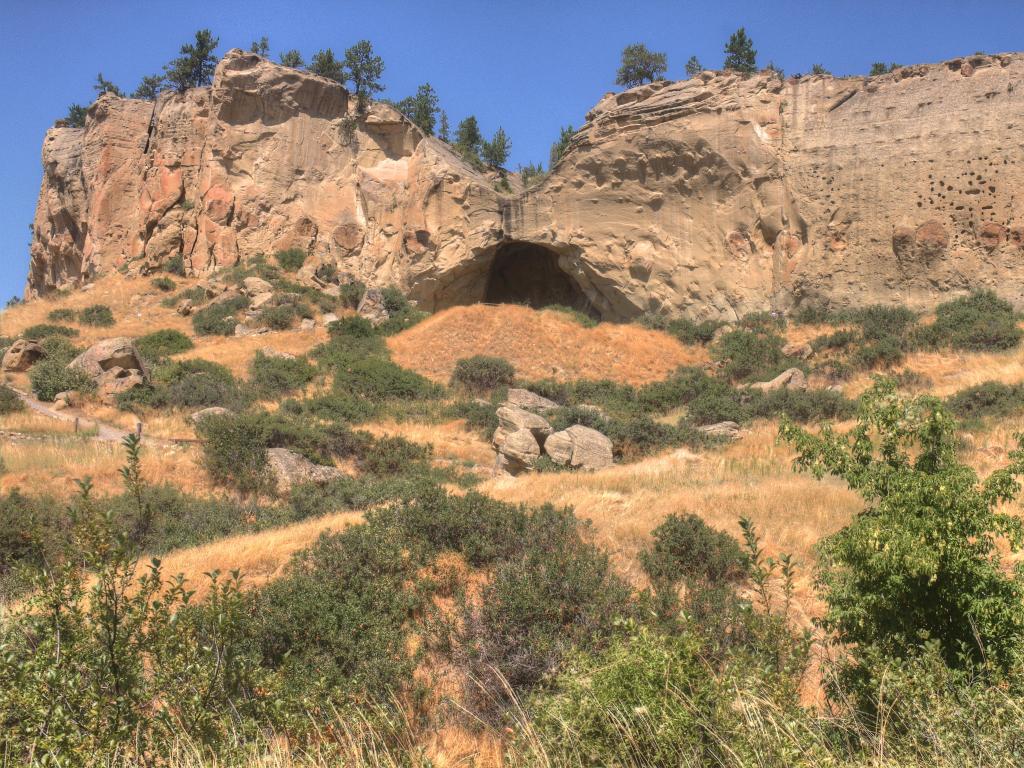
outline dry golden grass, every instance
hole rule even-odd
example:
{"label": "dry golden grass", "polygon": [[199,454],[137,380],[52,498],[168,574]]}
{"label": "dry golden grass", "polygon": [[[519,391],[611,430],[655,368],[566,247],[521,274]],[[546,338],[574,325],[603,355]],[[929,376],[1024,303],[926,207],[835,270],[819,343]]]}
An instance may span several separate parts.
{"label": "dry golden grass", "polygon": [[476,355],[502,356],[514,365],[519,376],[529,379],[554,378],[561,380],[582,379],[607,379],[634,384],[641,384],[665,378],[679,366],[700,364],[708,359],[703,347],[686,346],[667,334],[635,325],[603,323],[594,328],[585,328],[564,314],[556,311],[538,311],[515,305],[486,306],[474,305],[447,309],[387,341],[393,358],[400,365],[414,370],[434,380],[447,383],[458,360]]}
{"label": "dry golden grass", "polygon": [[[162,328],[171,328],[187,333],[191,332],[190,320],[177,314],[173,308],[160,307],[160,301],[168,295],[160,292],[151,285],[151,278],[125,276],[115,272],[98,279],[91,290],[57,294],[15,306],[0,313],[0,335],[15,336],[31,325],[50,322],[47,318],[49,312],[57,308],[81,309],[98,303],[110,306],[115,319],[115,325],[110,327],[94,327],[71,322],[59,322],[79,329],[80,335],[74,341],[81,345],[116,336],[140,336]],[[179,291],[195,284],[195,280],[175,279]],[[132,304],[133,296],[141,297]]]}
{"label": "dry golden grass", "polygon": [[196,434],[188,413],[181,411],[170,412],[148,411],[141,417],[114,407],[91,401],[86,404],[89,418],[128,431],[133,431],[140,420],[143,425],[143,435],[165,439],[195,439]]}
{"label": "dry golden grass", "polygon": [[304,354],[318,344],[327,340],[328,335],[325,329],[319,325],[316,329],[308,331],[297,329],[244,337],[202,336],[193,338],[196,348],[174,356],[174,360],[201,358],[215,362],[228,367],[235,376],[246,376],[250,362],[258,350],[268,348],[297,355]]}
{"label": "dry golden grass", "polygon": [[650,541],[650,532],[670,514],[696,513],[710,525],[739,537],[738,519],[745,515],[755,523],[769,554],[792,553],[802,564],[797,599],[806,615],[816,611],[811,594],[811,565],[814,560],[814,547],[821,537],[840,529],[862,506],[860,499],[839,481],[820,481],[792,471],[790,449],[775,442],[776,425],[759,422],[743,439],[720,452],[697,455],[681,450],[592,473],[533,474],[493,479],[480,486],[482,491],[502,500],[532,504],[550,503],[573,506],[580,518],[592,520],[597,542],[609,550],[618,568],[637,585],[644,581],[635,556]]}
{"label": "dry golden grass", "polygon": [[[913,352],[907,355],[901,367],[923,375],[928,381],[925,391],[944,398],[959,390],[988,381],[997,381],[1009,384],[1024,383],[1024,346],[1018,349],[997,353],[978,353],[949,351],[933,352]],[[868,388],[871,382],[870,372],[856,376],[844,387],[844,391],[851,397],[859,394]]]}
{"label": "dry golden grass", "polygon": [[[67,436],[50,440],[9,443],[0,446],[0,453],[8,470],[0,476],[0,493],[16,487],[39,494],[47,494],[66,499],[78,491],[75,480],[91,476],[97,494],[112,494],[122,491],[122,479],[119,471],[125,460],[124,449],[117,443]],[[142,454],[142,472],[147,482],[153,485],[167,483],[177,486],[184,492],[210,496],[217,492],[200,465],[200,451],[196,445],[147,447],[144,442]]]}
{"label": "dry golden grass", "polygon": [[27,409],[13,413],[0,415],[0,430],[31,434],[64,435],[73,434],[75,430],[74,422],[55,419],[31,410]]}
{"label": "dry golden grass", "polygon": [[292,555],[311,544],[323,533],[340,530],[363,519],[357,512],[340,512],[257,533],[232,536],[201,546],[173,551],[161,556],[165,577],[183,573],[192,588],[197,590],[197,598],[201,600],[210,584],[204,574],[216,570],[226,572],[237,569],[244,575],[244,586],[250,588],[259,586],[280,576]]}
{"label": "dry golden grass", "polygon": [[464,420],[456,420],[442,424],[424,424],[412,422],[402,422],[386,421],[361,425],[361,428],[376,436],[399,436],[416,443],[432,445],[435,458],[487,466],[494,465],[494,453],[490,445],[477,434],[466,430]]}

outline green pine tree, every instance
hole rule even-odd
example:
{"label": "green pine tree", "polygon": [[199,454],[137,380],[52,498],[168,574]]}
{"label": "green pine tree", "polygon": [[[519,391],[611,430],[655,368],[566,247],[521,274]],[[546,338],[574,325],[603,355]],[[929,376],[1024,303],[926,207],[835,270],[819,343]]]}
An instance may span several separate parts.
{"label": "green pine tree", "polygon": [[745,28],[742,27],[732,34],[725,48],[726,57],[723,66],[725,70],[737,71],[746,74],[751,74],[757,71],[756,58],[756,51],[753,47],[752,41],[745,32]]}

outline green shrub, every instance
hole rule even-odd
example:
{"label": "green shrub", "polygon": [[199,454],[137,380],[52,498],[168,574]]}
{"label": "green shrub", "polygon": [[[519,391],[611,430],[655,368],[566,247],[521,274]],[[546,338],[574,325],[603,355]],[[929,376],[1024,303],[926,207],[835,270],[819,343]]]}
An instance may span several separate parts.
{"label": "green shrub", "polygon": [[720,321],[706,320],[698,322],[685,318],[677,318],[673,319],[663,314],[647,313],[640,318],[640,323],[646,327],[667,332],[673,335],[685,344],[706,344],[711,341],[716,330],[724,324]]}
{"label": "green shrub", "polygon": [[488,440],[499,425],[496,413],[496,407],[492,404],[487,404],[474,401],[465,401],[461,400],[454,403],[448,408],[447,413],[450,417],[465,419],[467,428],[481,433]]}
{"label": "green shrub", "polygon": [[0,415],[4,415],[23,410],[25,406],[18,394],[6,386],[0,385]]}
{"label": "green shrub", "polygon": [[722,375],[729,380],[745,382],[768,380],[790,367],[803,367],[799,360],[785,357],[781,351],[785,341],[775,334],[754,332],[747,330],[736,330],[723,335],[712,347],[712,356],[722,363]]}
{"label": "green shrub", "polygon": [[207,296],[205,289],[200,286],[196,286],[184,290],[172,296],[167,297],[160,302],[162,307],[169,308],[174,308],[184,301],[190,301],[193,305],[197,306],[206,302]]}
{"label": "green shrub", "polygon": [[570,655],[552,682],[551,690],[533,697],[530,702],[532,735],[552,765],[613,766],[726,765],[703,753],[712,749],[705,736],[723,692],[717,689],[698,640],[688,634],[664,635],[640,628],[625,637],[614,637],[608,647],[592,653],[577,652]]}
{"label": "green shrub", "polygon": [[821,542],[821,578],[827,607],[824,623],[851,650],[850,676],[862,677],[874,651],[895,660],[919,654],[924,637],[936,641],[947,664],[955,668],[984,663],[1003,670],[1019,662],[1019,650],[1024,639],[1024,577],[1003,567],[1000,537],[1015,551],[1024,539],[1024,525],[1006,506],[1020,491],[1014,477],[1024,474],[1024,455],[1012,453],[1009,466],[995,472],[983,481],[955,456],[955,423],[934,398],[901,399],[892,381],[881,379],[863,397],[857,427],[848,436],[826,431],[816,436],[784,423],[780,435],[796,447],[798,468],[839,476],[864,498],[867,506],[850,524]]}
{"label": "green shrub", "polygon": [[177,284],[171,278],[163,276],[152,279],[151,283],[154,287],[163,292],[169,292],[175,290]]}
{"label": "green shrub", "polygon": [[466,656],[464,663],[473,681],[466,692],[481,713],[494,712],[512,694],[520,694],[535,688],[557,670],[564,654],[574,648],[599,648],[607,639],[617,619],[629,614],[629,588],[613,573],[606,556],[580,535],[580,524],[569,511],[561,511],[545,506],[530,514],[522,536],[523,552],[495,564],[491,578],[483,587],[478,601],[463,599],[461,627],[456,648]]}
{"label": "green shrub", "polygon": [[855,349],[851,357],[851,361],[855,366],[866,369],[877,368],[888,368],[902,363],[905,358],[905,350],[906,342],[895,336],[884,336]]}
{"label": "green shrub", "polygon": [[196,312],[192,317],[192,323],[195,333],[199,335],[216,335],[229,336],[234,334],[236,323],[236,313],[248,307],[248,299],[243,296],[239,296],[226,301],[212,304]]}
{"label": "green shrub", "polygon": [[307,257],[306,252],[298,248],[291,248],[293,249],[282,250],[275,253],[275,258],[281,268],[287,272],[296,272],[302,267]]}
{"label": "green shrub", "polygon": [[422,465],[430,458],[431,447],[410,442],[399,436],[384,436],[369,442],[361,451],[358,462],[361,469],[368,472],[381,475],[393,475],[406,473],[416,465]]}
{"label": "green shrub", "polygon": [[848,330],[840,330],[832,333],[815,337],[810,343],[811,347],[816,353],[825,350],[845,350],[860,340],[860,335],[856,331]]}
{"label": "green shrub", "polygon": [[328,421],[340,421],[352,424],[357,424],[374,418],[378,412],[376,404],[366,399],[347,392],[333,392],[299,400],[287,400],[280,405],[285,412],[297,415],[304,414]]}
{"label": "green shrub", "polygon": [[415,660],[408,652],[411,636],[409,618],[420,602],[415,589],[417,562],[406,555],[406,543],[383,526],[353,525],[338,533],[323,536],[309,548],[295,555],[284,577],[272,582],[258,593],[253,612],[252,636],[258,641],[264,667],[281,670],[286,690],[306,692],[303,715],[307,717],[309,708],[332,710],[331,704],[357,703],[400,695],[411,683]]}
{"label": "green shrub", "polygon": [[268,398],[302,388],[313,379],[317,370],[303,358],[288,358],[275,355],[270,356],[258,351],[250,363],[249,372],[250,383],[258,396]]}
{"label": "green shrub", "polygon": [[95,391],[95,383],[89,375],[80,370],[67,368],[67,361],[59,358],[48,357],[39,361],[30,369],[29,374],[30,381],[33,392],[40,400],[52,402],[58,393],[70,390],[76,390],[86,393]]}
{"label": "green shrub", "polygon": [[456,386],[461,386],[471,391],[478,392],[489,391],[501,387],[511,386],[515,378],[515,370],[512,364],[503,358],[483,355],[477,355],[470,358],[462,359],[457,361],[451,377],[451,385]]}
{"label": "green shrub", "polygon": [[293,325],[298,316],[298,312],[294,304],[286,303],[275,306],[263,308],[260,313],[259,318],[259,325],[275,330],[287,330]]}
{"label": "green shrub", "polygon": [[414,325],[428,316],[425,312],[416,309],[401,292],[400,290],[394,287],[387,287],[382,290],[385,308],[390,317],[377,328],[382,335],[393,335]]}
{"label": "green shrub", "polygon": [[991,291],[980,291],[939,305],[936,309],[936,322],[922,332],[923,338],[933,346],[943,346],[972,351],[996,351],[1012,349],[1019,345],[1022,333],[1011,305]]}
{"label": "green shrub", "polygon": [[269,440],[268,424],[262,414],[226,414],[209,416],[198,423],[196,429],[203,441],[203,465],[214,481],[232,486],[245,493],[266,491],[270,483],[266,452]]}
{"label": "green shrub", "polygon": [[340,290],[339,300],[343,306],[352,309],[356,309],[361,301],[365,293],[366,287],[364,283],[355,280],[354,282],[346,283],[339,286]]}
{"label": "green shrub", "polygon": [[38,324],[26,328],[21,334],[22,338],[40,341],[52,336],[61,336],[69,338],[75,337],[79,335],[79,330],[62,325],[44,324]]}
{"label": "green shrub", "polygon": [[781,389],[774,391],[754,394],[747,406],[750,418],[775,418],[783,416],[800,423],[807,423],[831,420],[844,420],[854,416],[857,409],[856,403],[846,398],[842,393],[830,390],[814,389],[803,390]]}
{"label": "green shrub", "polygon": [[375,402],[396,398],[405,399],[417,399],[435,396],[437,388],[430,382],[415,372],[405,369],[386,359],[369,357],[350,361],[346,366],[336,368],[334,387],[336,392],[346,392],[364,397]]}
{"label": "green shrub", "polygon": [[175,254],[166,260],[164,267],[165,271],[171,274],[181,276],[185,276],[185,268],[184,259],[181,254]]}
{"label": "green shrub", "polygon": [[994,381],[990,381],[969,387],[954,394],[947,399],[947,405],[952,412],[963,420],[973,421],[993,417],[1004,418],[1016,415],[1024,411],[1024,385],[1018,383],[1010,385]]}
{"label": "green shrub", "polygon": [[712,584],[743,577],[746,571],[743,553],[736,539],[725,533],[711,528],[694,514],[682,515],[670,514],[652,533],[654,540],[652,547],[641,553],[640,562],[645,572],[654,584],[673,588],[684,581],[691,585],[700,582]]}
{"label": "green shrub", "polygon": [[142,357],[150,361],[156,361],[162,358],[192,349],[194,345],[188,336],[174,329],[161,329],[135,339],[135,345]]}
{"label": "green shrub", "polygon": [[195,409],[215,406],[233,409],[245,408],[250,399],[249,393],[243,391],[230,371],[222,365],[201,359],[193,359],[170,362],[156,367],[151,373],[152,385],[136,387],[118,395],[117,402],[122,409],[131,410],[137,406],[156,408],[169,407]]}
{"label": "green shrub", "polygon": [[750,418],[750,409],[741,392],[719,380],[714,380],[687,404],[687,419],[692,423],[698,425],[708,425],[726,421],[741,423]]}
{"label": "green shrub", "polygon": [[737,322],[739,327],[745,329],[763,333],[772,333],[786,329],[786,316],[783,313],[774,311],[759,311],[746,314]]}
{"label": "green shrub", "polygon": [[810,304],[805,306],[800,307],[794,312],[790,316],[794,323],[808,325],[835,324],[839,323],[835,314],[822,305],[816,305]]}
{"label": "green shrub", "polygon": [[59,308],[48,312],[47,319],[54,323],[71,322],[75,321],[77,314],[75,310],[68,308]]}
{"label": "green shrub", "polygon": [[869,341],[877,341],[889,338],[899,338],[905,335],[917,322],[917,315],[908,308],[899,306],[872,305],[861,309],[849,310],[841,314],[841,317],[860,326],[864,338]]}
{"label": "green shrub", "polygon": [[97,304],[82,309],[78,314],[79,322],[86,325],[104,327],[114,326],[115,322],[113,314],[109,306]]}

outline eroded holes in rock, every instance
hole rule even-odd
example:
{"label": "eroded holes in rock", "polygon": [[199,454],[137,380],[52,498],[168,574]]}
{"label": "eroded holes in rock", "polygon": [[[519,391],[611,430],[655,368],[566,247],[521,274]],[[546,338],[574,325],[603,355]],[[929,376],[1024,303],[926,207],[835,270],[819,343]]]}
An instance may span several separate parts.
{"label": "eroded holes in rock", "polygon": [[559,255],[554,250],[539,244],[522,241],[510,241],[497,246],[485,277],[483,300],[488,303],[507,303],[524,304],[534,308],[556,305],[562,305],[597,316],[589,300],[578,284],[559,264]]}

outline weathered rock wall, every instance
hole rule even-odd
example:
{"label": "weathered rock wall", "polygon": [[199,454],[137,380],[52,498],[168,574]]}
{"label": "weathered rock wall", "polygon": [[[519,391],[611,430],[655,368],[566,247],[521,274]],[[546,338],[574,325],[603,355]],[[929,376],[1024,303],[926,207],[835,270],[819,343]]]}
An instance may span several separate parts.
{"label": "weathered rock wall", "polygon": [[160,98],[155,104],[104,96],[91,108],[85,130],[57,127],[48,132],[27,292],[31,296],[121,265],[152,266],[180,253],[193,272],[202,273],[259,253],[297,246],[311,254],[304,276],[324,262],[368,283],[398,283],[428,309],[522,293],[521,300],[543,299],[536,276],[559,270],[578,293],[576,304],[613,319],[658,309],[730,319],[748,312],[812,302],[841,306],[883,302],[925,307],[973,287],[990,287],[1024,307],[1024,76],[1024,55],[981,56],[907,68],[873,78],[743,76],[709,71],[687,81],[654,84],[607,96],[590,112],[563,159],[542,184],[522,193],[500,194],[490,178],[462,162],[445,144],[422,134],[388,106],[377,104],[363,120],[353,115],[346,90],[334,83],[234,50],[219,65],[213,87]]}

